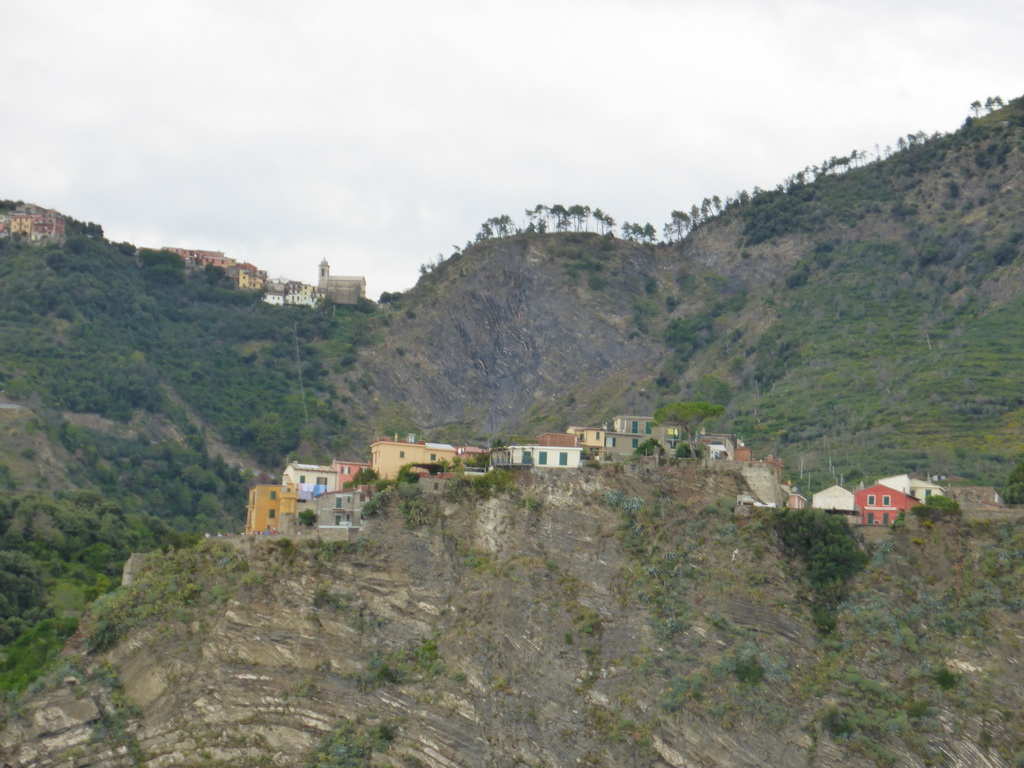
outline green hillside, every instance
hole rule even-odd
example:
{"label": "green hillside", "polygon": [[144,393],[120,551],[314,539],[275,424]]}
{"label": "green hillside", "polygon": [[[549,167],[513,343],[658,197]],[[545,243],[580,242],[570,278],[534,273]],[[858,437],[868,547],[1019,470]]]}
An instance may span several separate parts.
{"label": "green hillside", "polygon": [[187,275],[175,256],[107,242],[97,226],[72,223],[64,246],[0,241],[0,386],[13,401],[33,406],[35,439],[22,428],[0,458],[0,479],[22,489],[97,488],[134,511],[148,510],[182,528],[208,528],[238,520],[245,484],[234,465],[274,470],[288,454],[320,459],[338,453],[366,457],[366,443],[378,432],[411,431],[445,439],[482,439],[598,422],[625,410],[651,411],[670,399],[703,397],[728,406],[717,427],[736,430],[758,453],[777,452],[812,486],[901,471],[930,472],[999,484],[1024,448],[1020,435],[1024,361],[1016,340],[1024,323],[1024,103],[1020,98],[950,135],[909,135],[884,159],[857,152],[798,172],[777,187],[694,209],[685,237],[655,244],[639,225],[623,225],[625,238],[574,231],[541,231],[535,211],[528,232],[485,226],[476,244],[425,270],[416,288],[378,308],[371,303],[325,312],[266,306],[254,295],[229,288],[218,269]]}
{"label": "green hillside", "polygon": [[[246,476],[208,446],[209,437],[241,454],[246,468],[275,467],[290,450],[330,451],[345,429],[345,418],[332,402],[324,366],[350,367],[373,314],[373,307],[343,308],[317,314],[298,309],[267,306],[257,295],[231,288],[218,268],[187,275],[182,261],[171,253],[142,250],[75,233],[62,245],[33,245],[0,238],[0,386],[13,401],[29,404],[37,417],[30,427],[45,432],[63,464],[64,483],[31,471],[40,451],[31,447],[0,458],[8,468],[6,474],[19,489],[66,490],[66,486],[93,487],[132,510],[149,512],[186,530],[236,526],[247,488]],[[303,392],[297,385],[297,353],[302,365]]]}
{"label": "green hillside", "polygon": [[[759,453],[780,453],[805,489],[902,472],[932,473],[1000,485],[1024,448],[1021,430],[1024,366],[1020,343],[1024,322],[1024,101],[1018,99],[950,135],[909,134],[887,157],[835,158],[795,174],[773,190],[739,194],[721,205],[694,207],[683,239],[646,243],[631,224],[625,239],[574,230],[570,219],[553,215],[565,206],[546,208],[554,225],[536,227],[536,207],[527,232],[495,226],[511,216],[488,219],[476,243],[428,271],[415,289],[400,298],[384,338],[362,357],[360,377],[370,370],[375,402],[360,418],[457,440],[493,433],[526,435],[579,423],[599,423],[625,411],[648,412],[673,399],[702,397],[728,406],[715,428],[734,430]],[[359,387],[355,373],[339,378],[339,386]]]}

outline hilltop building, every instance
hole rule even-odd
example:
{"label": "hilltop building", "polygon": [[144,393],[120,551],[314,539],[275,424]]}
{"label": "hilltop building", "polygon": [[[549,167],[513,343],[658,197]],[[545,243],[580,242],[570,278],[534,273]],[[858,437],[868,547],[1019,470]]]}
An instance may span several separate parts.
{"label": "hilltop building", "polygon": [[319,265],[319,279],[317,289],[320,296],[338,304],[357,304],[360,299],[365,297],[366,285],[365,278],[361,276],[333,276],[329,274],[329,264],[326,258]]}
{"label": "hilltop building", "polygon": [[19,205],[12,213],[0,213],[0,237],[17,235],[34,242],[48,241],[55,242],[63,242],[65,238],[65,223],[64,218],[58,211],[31,204]]}

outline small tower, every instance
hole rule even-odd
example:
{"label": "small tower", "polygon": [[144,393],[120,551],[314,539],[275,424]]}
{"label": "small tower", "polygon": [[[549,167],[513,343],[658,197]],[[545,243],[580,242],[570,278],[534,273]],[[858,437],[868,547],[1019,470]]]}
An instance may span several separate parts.
{"label": "small tower", "polygon": [[329,276],[329,265],[325,257],[319,266],[319,287],[324,288],[327,284]]}

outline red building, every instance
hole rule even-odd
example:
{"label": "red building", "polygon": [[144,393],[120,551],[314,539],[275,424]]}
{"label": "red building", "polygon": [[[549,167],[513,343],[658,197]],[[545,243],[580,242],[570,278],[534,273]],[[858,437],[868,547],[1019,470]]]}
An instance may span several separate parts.
{"label": "red building", "polygon": [[894,522],[899,513],[909,511],[912,507],[921,503],[919,499],[886,486],[877,484],[854,493],[856,507],[860,513],[860,520],[862,525],[888,525]]}

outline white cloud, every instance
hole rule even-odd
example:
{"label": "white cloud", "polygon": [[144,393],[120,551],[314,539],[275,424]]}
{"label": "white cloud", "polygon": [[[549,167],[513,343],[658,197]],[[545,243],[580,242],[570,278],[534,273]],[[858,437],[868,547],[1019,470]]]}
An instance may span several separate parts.
{"label": "white cloud", "polygon": [[871,151],[913,131],[954,130],[975,98],[1020,96],[1023,58],[1017,39],[1024,13],[1016,2],[839,3],[822,0],[723,3],[607,0],[504,4],[455,0],[367,3],[310,0],[245,2],[182,0],[157,2],[41,0],[5,9],[1,63],[8,74],[0,98],[0,142],[8,151],[0,170],[0,196],[34,201],[104,225],[110,237],[145,244],[214,248],[309,282],[325,255],[336,272],[367,274],[371,295],[412,285],[419,264],[473,237],[481,220],[504,212],[522,220],[522,210],[539,202],[589,203],[622,220],[663,222],[671,211],[712,195],[776,184],[791,172],[854,148]]}

